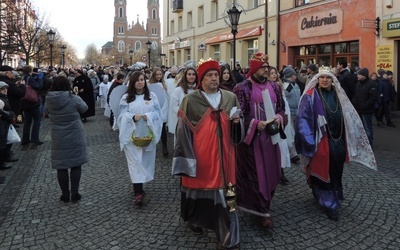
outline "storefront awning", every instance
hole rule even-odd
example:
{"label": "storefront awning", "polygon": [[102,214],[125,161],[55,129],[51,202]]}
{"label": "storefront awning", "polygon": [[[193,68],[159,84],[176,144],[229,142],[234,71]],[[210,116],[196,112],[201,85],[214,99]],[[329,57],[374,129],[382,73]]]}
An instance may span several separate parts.
{"label": "storefront awning", "polygon": [[[236,36],[237,39],[261,35],[261,28],[259,25],[258,27],[239,30]],[[205,40],[205,44],[219,43],[220,42],[226,41],[233,40],[233,36],[231,33],[228,33],[219,35],[209,37]]]}

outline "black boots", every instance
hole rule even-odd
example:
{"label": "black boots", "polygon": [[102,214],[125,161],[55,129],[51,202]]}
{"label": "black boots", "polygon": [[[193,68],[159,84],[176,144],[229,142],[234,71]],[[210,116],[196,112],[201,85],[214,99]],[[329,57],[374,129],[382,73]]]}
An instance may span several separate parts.
{"label": "black boots", "polygon": [[169,153],[168,152],[167,146],[165,145],[163,145],[163,155],[164,157],[168,157]]}
{"label": "black boots", "polygon": [[285,185],[289,183],[289,180],[285,177],[283,168],[281,168],[281,184]]}

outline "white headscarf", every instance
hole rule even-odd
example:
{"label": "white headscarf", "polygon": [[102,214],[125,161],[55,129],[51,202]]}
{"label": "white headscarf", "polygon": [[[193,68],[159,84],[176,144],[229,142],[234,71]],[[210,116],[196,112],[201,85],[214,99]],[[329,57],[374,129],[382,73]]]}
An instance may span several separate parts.
{"label": "white headscarf", "polygon": [[[351,161],[359,163],[365,166],[374,170],[377,170],[377,165],[374,154],[365,131],[361,120],[357,112],[351,103],[347,96],[345,92],[340,85],[340,83],[328,67],[323,67],[311,80],[307,85],[300,99],[301,100],[306,92],[310,89],[315,88],[318,83],[318,78],[322,75],[326,75],[331,76],[333,80],[332,84],[335,88],[340,103],[345,125],[346,140],[349,159]],[[305,167],[308,163],[310,159],[303,158],[301,162],[302,167]]]}

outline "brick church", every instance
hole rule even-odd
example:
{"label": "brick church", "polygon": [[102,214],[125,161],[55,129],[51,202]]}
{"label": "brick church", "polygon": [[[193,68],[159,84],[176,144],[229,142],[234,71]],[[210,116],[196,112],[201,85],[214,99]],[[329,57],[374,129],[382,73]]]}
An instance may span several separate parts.
{"label": "brick church", "polygon": [[[149,40],[152,44],[152,51],[156,51],[161,50],[161,34],[160,9],[159,0],[147,0],[147,6],[148,16],[146,24],[139,22],[139,16],[138,14],[136,22],[128,23],[127,16],[128,7],[127,4],[127,0],[114,0],[114,6],[115,10],[113,30],[113,41],[110,41],[103,45],[101,50],[102,54],[107,55],[113,54],[128,55],[129,50],[133,50],[136,59],[141,54],[145,55],[148,49],[146,44]],[[130,9],[135,9],[134,5]],[[134,0],[130,0],[133,4]]]}

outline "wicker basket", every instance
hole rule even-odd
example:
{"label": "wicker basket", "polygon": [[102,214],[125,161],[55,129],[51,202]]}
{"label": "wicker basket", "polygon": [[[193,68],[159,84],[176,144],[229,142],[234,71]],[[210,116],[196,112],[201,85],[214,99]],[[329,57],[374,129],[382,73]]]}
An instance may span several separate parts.
{"label": "wicker basket", "polygon": [[148,137],[134,137],[133,133],[131,136],[131,140],[135,146],[141,147],[145,147],[149,145],[153,139],[154,137],[152,132],[150,129],[150,133]]}

